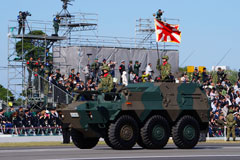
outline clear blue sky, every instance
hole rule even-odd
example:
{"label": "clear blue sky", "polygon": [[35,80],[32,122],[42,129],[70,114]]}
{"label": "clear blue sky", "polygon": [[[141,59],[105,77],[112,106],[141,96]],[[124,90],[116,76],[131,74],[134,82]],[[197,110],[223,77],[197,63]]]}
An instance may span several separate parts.
{"label": "clear blue sky", "polygon": [[[159,8],[165,10],[164,17],[180,19],[180,28],[182,32],[182,42],[180,45],[180,65],[190,53],[195,50],[195,53],[184,65],[205,66],[209,69],[219,61],[227,51],[227,50],[231,48],[230,54],[224,59],[220,65],[228,65],[232,69],[239,69],[240,67],[239,63],[240,59],[239,53],[240,49],[239,41],[240,33],[239,29],[240,25],[240,0],[156,0],[75,0],[74,5],[68,8],[70,12],[82,12],[99,13],[99,35],[134,37],[135,20],[141,17],[144,18],[151,18],[153,13]],[[1,1],[0,10],[1,23],[0,28],[0,66],[7,66],[7,34],[8,20],[12,19],[16,19],[19,10],[25,11],[28,10],[33,14],[29,19],[44,20],[52,20],[53,15],[60,11],[62,4],[60,0],[7,0],[5,1]],[[7,87],[7,71],[0,70],[0,83]]]}

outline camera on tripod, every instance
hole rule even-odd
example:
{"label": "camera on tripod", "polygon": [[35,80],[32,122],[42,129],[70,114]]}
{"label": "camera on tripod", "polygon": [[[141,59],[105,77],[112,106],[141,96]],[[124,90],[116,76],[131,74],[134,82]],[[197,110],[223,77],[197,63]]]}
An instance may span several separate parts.
{"label": "camera on tripod", "polygon": [[27,17],[27,16],[31,16],[31,13],[27,11],[23,12],[22,13],[22,17],[25,21]]}

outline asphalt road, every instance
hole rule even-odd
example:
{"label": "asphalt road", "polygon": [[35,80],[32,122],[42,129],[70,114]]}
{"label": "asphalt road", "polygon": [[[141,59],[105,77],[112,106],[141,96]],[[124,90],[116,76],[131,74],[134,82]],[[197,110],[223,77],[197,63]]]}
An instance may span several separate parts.
{"label": "asphalt road", "polygon": [[175,145],[169,143],[163,150],[150,150],[142,149],[137,146],[131,150],[126,150],[120,151],[111,149],[105,145],[99,145],[93,149],[89,150],[81,150],[71,146],[67,147],[66,146],[50,147],[35,147],[5,148],[0,147],[0,160],[109,160],[107,159],[116,160],[124,160],[122,159],[131,160],[155,160],[159,159],[164,160],[203,160],[201,159],[208,160],[240,160],[240,143],[229,144],[223,143],[213,144],[207,143],[203,143],[196,146],[196,148],[189,150],[185,150],[177,149]]}

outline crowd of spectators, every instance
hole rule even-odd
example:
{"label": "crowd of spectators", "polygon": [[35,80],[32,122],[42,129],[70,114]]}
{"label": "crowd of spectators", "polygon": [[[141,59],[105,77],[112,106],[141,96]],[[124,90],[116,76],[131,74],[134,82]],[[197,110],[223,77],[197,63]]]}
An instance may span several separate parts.
{"label": "crowd of spectators", "polygon": [[59,134],[61,131],[61,121],[59,120],[59,116],[55,109],[45,110],[35,112],[31,112],[29,109],[25,109],[21,107],[20,108],[16,110],[16,109],[12,107],[8,110],[2,109],[0,111],[0,133],[7,134],[28,135],[40,135]]}
{"label": "crowd of spectators", "polygon": [[192,75],[190,79],[188,74],[183,74],[181,78],[180,79],[181,82],[186,83],[190,82],[194,83],[198,83],[206,92],[207,96],[211,103],[210,117],[209,126],[209,136],[212,137],[216,137],[225,136],[224,133],[224,128],[226,125],[226,117],[228,114],[229,110],[233,110],[234,112],[235,119],[237,123],[236,126],[236,135],[240,137],[240,129],[239,131],[240,123],[240,74],[238,77],[238,81],[233,84],[230,81],[225,71],[220,68],[218,68],[217,75],[217,83],[215,84],[213,80],[213,76],[207,74],[206,70],[203,70],[201,77],[200,74],[197,68],[196,68]]}
{"label": "crowd of spectators", "polygon": [[[214,83],[213,76],[207,73],[206,68],[200,73],[196,67],[192,74],[183,73],[183,75],[175,79],[173,75],[169,75],[171,80],[177,83],[198,83],[206,92],[207,96],[211,102],[210,118],[209,125],[209,136],[214,137],[223,136],[224,132],[224,127],[226,124],[226,119],[229,109],[233,110],[237,124],[236,129],[236,135],[240,137],[240,129],[239,131],[240,123],[240,78],[236,83],[232,84],[224,70],[218,67],[217,76],[217,84]],[[149,63],[144,71],[140,72],[141,63],[136,60],[134,65],[131,60],[126,67],[125,65],[125,61],[121,61],[121,63],[117,69],[117,64],[111,60],[107,63],[105,59],[100,63],[97,58],[92,64],[86,65],[81,71],[76,73],[72,68],[70,74],[66,75],[62,75],[60,69],[56,69],[55,72],[51,71],[46,78],[49,82],[63,91],[73,95],[75,91],[93,91],[98,89],[98,84],[100,83],[102,75],[101,67],[109,67],[109,72],[112,76],[115,82],[119,79],[119,83],[124,83],[123,80],[127,78],[127,83],[151,82],[155,82],[159,81],[159,77],[152,75],[154,74],[151,63]],[[36,127],[43,127],[48,125],[52,127],[60,126],[60,122],[57,115],[56,111],[51,111],[51,113],[44,111],[36,113],[31,113],[27,110],[24,112],[18,111],[22,108],[11,114],[8,112],[0,112],[1,126],[5,120],[4,126],[7,128],[16,127],[27,127],[31,126]],[[120,77],[115,76],[115,71],[119,71]],[[11,129],[9,130],[5,130],[5,132],[17,132]],[[31,123],[28,123],[30,118]],[[84,79],[79,78],[84,77]],[[81,76],[81,74],[85,75]]]}

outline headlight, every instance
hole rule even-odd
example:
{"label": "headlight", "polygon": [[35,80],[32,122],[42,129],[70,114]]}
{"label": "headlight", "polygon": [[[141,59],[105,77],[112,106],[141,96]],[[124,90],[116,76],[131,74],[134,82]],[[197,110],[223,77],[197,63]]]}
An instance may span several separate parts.
{"label": "headlight", "polygon": [[79,116],[79,114],[77,113],[70,113],[71,117],[74,118],[78,118]]}

